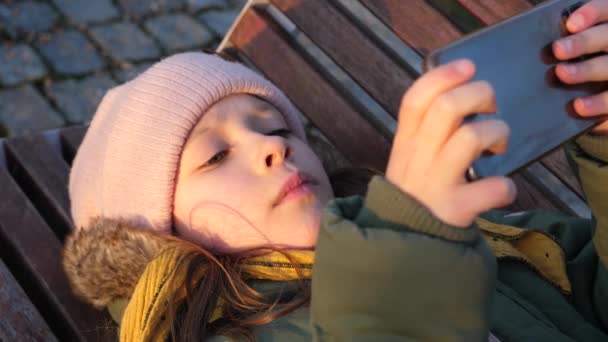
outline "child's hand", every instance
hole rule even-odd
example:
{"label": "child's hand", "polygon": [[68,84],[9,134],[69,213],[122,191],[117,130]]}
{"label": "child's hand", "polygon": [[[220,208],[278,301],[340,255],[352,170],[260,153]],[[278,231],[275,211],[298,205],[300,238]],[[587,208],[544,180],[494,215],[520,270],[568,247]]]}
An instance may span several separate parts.
{"label": "child's hand", "polygon": [[419,78],[405,94],[401,104],[398,126],[386,172],[386,179],[427,206],[439,218],[446,223],[460,227],[468,227],[481,212],[511,204],[515,198],[516,190],[514,183],[507,177],[490,177],[470,183],[465,180],[465,174],[470,165],[487,149],[495,153],[505,153],[510,129],[503,121],[494,119],[482,120],[462,125],[463,118],[473,113],[495,113],[495,94],[489,83],[481,81],[466,83],[475,74],[475,66],[469,59],[452,62],[432,70]]}
{"label": "child's hand", "polygon": [[[555,56],[561,60],[567,60],[584,55],[608,50],[608,4],[608,0],[593,0],[576,10],[569,18],[566,24],[567,29],[573,34],[554,42],[553,49]],[[560,64],[556,69],[556,75],[565,83],[571,84],[592,81],[608,81],[608,54],[587,60],[583,62],[572,64]],[[608,114],[608,90],[599,94],[584,98],[575,99],[574,106],[577,113],[582,116],[592,116],[604,114]],[[593,128],[592,132],[596,134],[603,134],[608,135],[608,120]],[[600,23],[604,24],[592,26]]]}

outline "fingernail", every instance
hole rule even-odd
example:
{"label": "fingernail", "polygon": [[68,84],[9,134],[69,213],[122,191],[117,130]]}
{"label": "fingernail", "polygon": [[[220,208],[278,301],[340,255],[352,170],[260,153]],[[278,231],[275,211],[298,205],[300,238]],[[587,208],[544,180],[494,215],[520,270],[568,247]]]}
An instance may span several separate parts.
{"label": "fingernail", "polygon": [[560,41],[559,40],[558,44],[563,51],[567,53],[570,53],[572,49],[572,41],[569,39],[565,39]]}
{"label": "fingernail", "polygon": [[567,73],[571,75],[575,75],[578,71],[578,67],[576,65],[568,64],[563,64],[563,66],[566,72]]}
{"label": "fingernail", "polygon": [[580,100],[583,107],[588,110],[593,109],[596,103],[596,100],[592,97],[588,97],[586,98],[581,98]]}
{"label": "fingernail", "polygon": [[572,28],[576,30],[580,28],[584,25],[584,17],[580,14],[576,13],[578,14],[574,14],[569,18],[568,22],[571,27]]}
{"label": "fingernail", "polygon": [[468,74],[471,68],[470,64],[471,63],[465,60],[462,60],[457,63],[455,67],[461,74]]}

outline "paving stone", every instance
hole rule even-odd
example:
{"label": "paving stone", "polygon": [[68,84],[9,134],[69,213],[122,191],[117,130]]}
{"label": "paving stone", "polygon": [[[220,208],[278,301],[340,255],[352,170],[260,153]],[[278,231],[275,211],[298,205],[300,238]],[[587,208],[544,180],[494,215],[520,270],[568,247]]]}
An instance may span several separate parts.
{"label": "paving stone", "polygon": [[155,59],[161,56],[160,50],[156,45],[153,40],[149,37],[140,29],[135,25],[129,22],[122,22],[118,23],[96,27],[92,29],[91,33],[96,42],[102,46],[105,51],[107,51],[114,60],[119,62],[132,61],[138,61],[148,59]]}
{"label": "paving stone", "polygon": [[138,18],[152,14],[154,14],[178,8],[182,6],[184,0],[118,0],[119,4],[127,15],[134,18]]}
{"label": "paving stone", "polygon": [[53,27],[59,18],[58,14],[47,4],[34,1],[0,1],[0,28],[4,27],[13,39],[31,32],[43,32]]}
{"label": "paving stone", "polygon": [[79,80],[72,79],[51,84],[47,89],[48,96],[55,101],[58,107],[65,115],[69,123],[88,123],[91,119],[99,103],[107,91],[109,89],[116,85],[113,79],[107,74],[101,74],[92,76]]}
{"label": "paving stone", "polygon": [[219,11],[214,10],[205,12],[199,16],[199,19],[216,34],[217,37],[224,37],[230,28],[240,12],[239,10]]}
{"label": "paving stone", "polygon": [[[7,25],[8,18],[10,18],[11,14],[11,10],[6,6],[2,4],[0,4],[0,34],[4,34],[5,28]],[[0,128],[1,130],[1,125]]]}
{"label": "paving stone", "polygon": [[4,47],[0,46],[0,84],[7,86],[12,86],[23,82],[30,81],[44,77],[47,73],[47,69],[38,56],[29,45],[22,44],[21,44],[10,47],[6,46]]}
{"label": "paving stone", "polygon": [[65,122],[57,112],[53,110],[45,99],[30,85],[21,86],[23,87],[0,90],[0,123],[7,131],[8,135],[14,136],[63,126]]}
{"label": "paving stone", "polygon": [[114,76],[122,83],[126,82],[134,78],[152,65],[152,63],[144,63],[127,69],[119,70],[115,70],[114,72]]}
{"label": "paving stone", "polygon": [[113,5],[111,0],[96,0],[92,1],[88,0],[53,0],[55,4],[63,14],[73,22],[78,24],[97,23],[114,19],[118,17],[119,13],[116,7]]}
{"label": "paving stone", "polygon": [[74,30],[66,30],[44,37],[39,38],[36,45],[43,55],[49,62],[54,71],[61,74],[68,75],[78,75],[87,73],[101,69],[105,66],[105,62],[88,39],[81,32]]}
{"label": "paving stone", "polygon": [[193,19],[188,16],[181,14],[174,15],[173,14],[160,16],[150,19],[145,22],[145,28],[160,41],[160,43],[166,51],[171,52],[181,51],[208,44],[214,40],[214,35]]}
{"label": "paving stone", "polygon": [[6,5],[0,4],[0,23],[2,23],[9,35],[13,38],[32,32],[43,32],[48,30],[55,24],[59,17],[57,13],[46,3],[30,1],[24,1]]}
{"label": "paving stone", "polygon": [[189,10],[193,12],[209,9],[225,9],[228,5],[226,0],[186,0],[186,3]]}

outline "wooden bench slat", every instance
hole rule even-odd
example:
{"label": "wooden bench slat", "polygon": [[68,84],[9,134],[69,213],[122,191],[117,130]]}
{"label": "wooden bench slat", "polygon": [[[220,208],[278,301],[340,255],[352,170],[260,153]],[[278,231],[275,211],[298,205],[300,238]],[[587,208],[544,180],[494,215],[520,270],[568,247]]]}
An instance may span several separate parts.
{"label": "wooden bench slat", "polygon": [[335,87],[336,91],[342,94],[351,103],[354,108],[358,108],[359,114],[371,124],[387,139],[391,139],[396,129],[397,120],[390,114],[375,100],[330,57],[311,40],[287,17],[276,7],[269,5],[262,8],[265,15],[268,15],[269,19],[280,27],[280,31],[287,34],[285,39],[288,40],[294,50],[298,51],[302,58],[308,62]]}
{"label": "wooden bench slat", "polygon": [[71,163],[84,136],[89,126],[73,126],[65,128],[60,131],[60,136],[64,158],[68,164],[72,164]]}
{"label": "wooden bench slat", "polygon": [[359,0],[399,36],[404,41],[424,55],[459,38],[461,34],[455,26],[431,6],[422,0]]}
{"label": "wooden bench slat", "polygon": [[[251,9],[241,17],[240,25],[232,32],[231,41],[233,45],[246,55],[249,60],[284,92],[292,101],[350,161],[361,166],[365,165],[384,170],[390,149],[389,141],[383,136],[352,107],[324,78],[295,51],[291,48],[260,14],[255,9]],[[361,139],[366,141],[366,149],[361,148]]]}
{"label": "wooden bench slat", "polygon": [[567,161],[564,148],[561,148],[541,159],[541,163],[550,170],[554,173],[558,175],[561,180],[568,185],[569,188],[577,194],[580,198],[584,198],[584,194],[581,187],[580,183],[570,168]]}
{"label": "wooden bench slat", "polygon": [[109,322],[110,318],[105,312],[97,311],[89,305],[78,300],[73,294],[61,265],[62,251],[62,244],[41,217],[6,169],[0,167],[0,218],[0,243],[6,257],[5,262],[15,263],[10,268],[14,270],[21,270],[19,274],[12,272],[60,340],[95,340],[115,338],[109,330],[99,326],[100,322]]}
{"label": "wooden bench slat", "polygon": [[481,21],[465,8],[453,0],[427,0],[428,3],[434,7],[441,13],[460,30],[460,32],[467,34],[484,27]]}
{"label": "wooden bench slat", "polygon": [[423,71],[423,60],[420,53],[407,44],[400,38],[395,33],[391,28],[387,27],[381,19],[377,17],[364,5],[360,1],[346,0],[333,0],[332,4],[353,21],[363,33],[364,32],[375,41],[379,48],[381,49],[405,70],[409,70],[410,74],[418,77]]}
{"label": "wooden bench slat", "polygon": [[[322,1],[292,0],[271,0],[271,2],[290,18],[310,39],[326,53],[386,109],[390,113],[396,117],[404,91],[412,84],[413,78],[403,69],[379,49],[356,27],[342,14],[328,2]],[[324,20],[318,20],[321,16]]]}
{"label": "wooden bench slat", "polygon": [[23,290],[12,275],[4,263],[0,259],[0,311],[3,315],[0,319],[0,341],[14,341],[23,340],[46,341],[58,341],[52,332],[38,311],[31,302]]}
{"label": "wooden bench slat", "polygon": [[550,171],[541,163],[536,162],[532,164],[525,169],[523,173],[530,182],[548,198],[563,212],[573,215],[591,219],[591,211],[586,202],[575,193],[565,186],[562,180]]}
{"label": "wooden bench slat", "polygon": [[533,209],[547,209],[557,211],[562,211],[524,177],[523,173],[518,173],[511,177],[516,185],[518,193],[517,196],[516,201],[508,207],[510,210],[517,211],[521,211]]}
{"label": "wooden bench slat", "polygon": [[474,15],[481,21],[487,25],[490,25],[508,18],[527,10],[534,6],[525,0],[510,0],[506,1],[502,0],[456,0]]}
{"label": "wooden bench slat", "polygon": [[43,216],[54,230],[61,240],[71,231],[72,227],[68,192],[67,185],[69,174],[69,167],[58,151],[47,142],[43,135],[38,134],[9,139],[5,142],[8,166],[11,172]]}

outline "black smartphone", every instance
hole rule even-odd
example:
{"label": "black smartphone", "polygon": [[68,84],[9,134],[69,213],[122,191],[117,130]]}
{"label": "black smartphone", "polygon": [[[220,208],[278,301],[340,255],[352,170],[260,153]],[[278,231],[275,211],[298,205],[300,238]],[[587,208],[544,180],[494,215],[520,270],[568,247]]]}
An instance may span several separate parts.
{"label": "black smartphone", "polygon": [[[467,178],[472,180],[490,176],[510,175],[543,157],[571,139],[586,132],[602,120],[601,118],[584,118],[577,115],[573,107],[573,100],[578,97],[596,94],[607,89],[608,82],[598,82],[573,85],[564,84],[555,76],[555,66],[560,62],[553,55],[552,42],[569,34],[565,26],[567,17],[587,1],[573,0],[555,0],[541,4],[524,13],[473,33],[456,42],[434,51],[425,58],[424,69],[428,70],[451,61],[462,58],[471,59],[476,65],[476,73],[473,80],[486,80],[493,86],[496,94],[497,114],[474,114],[466,118],[464,122],[496,118],[503,120],[509,125],[511,132],[507,153],[499,155],[486,152],[468,169]],[[575,61],[592,57],[586,56]]]}

